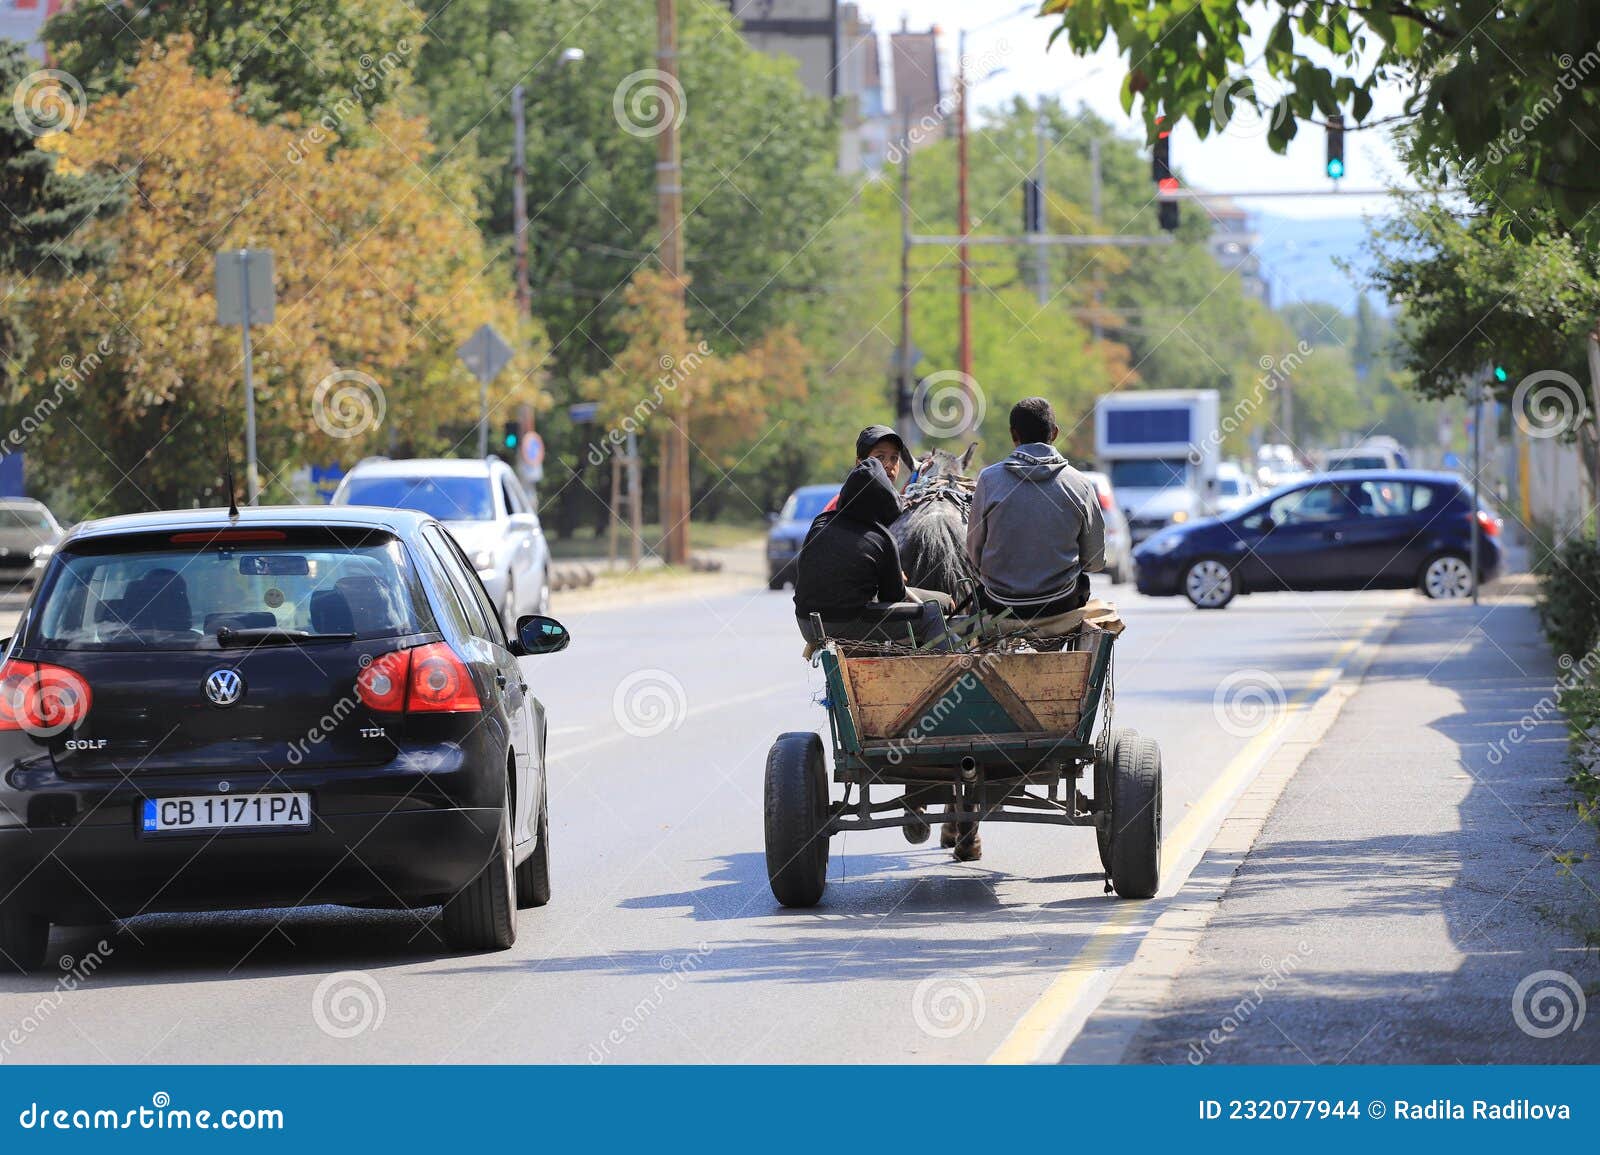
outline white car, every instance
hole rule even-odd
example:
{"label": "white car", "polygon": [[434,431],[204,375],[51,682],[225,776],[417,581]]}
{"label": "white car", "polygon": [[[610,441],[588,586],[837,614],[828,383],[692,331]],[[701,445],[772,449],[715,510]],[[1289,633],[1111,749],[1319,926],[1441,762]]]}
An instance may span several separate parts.
{"label": "white car", "polygon": [[1212,502],[1219,516],[1230,513],[1253,500],[1261,491],[1255,480],[1239,467],[1229,463],[1222,463],[1218,468]]}
{"label": "white car", "polygon": [[1116,500],[1109,477],[1105,473],[1085,470],[1082,474],[1094,483],[1105,520],[1105,572],[1113,584],[1121,584],[1133,578],[1132,549],[1133,545],[1127,520]]}
{"label": "white car", "polygon": [[344,476],[331,502],[336,506],[354,505],[421,510],[442,521],[467,555],[499,612],[508,636],[515,637],[518,618],[548,612],[550,556],[538,516],[513,470],[497,457],[482,459],[366,459]]}

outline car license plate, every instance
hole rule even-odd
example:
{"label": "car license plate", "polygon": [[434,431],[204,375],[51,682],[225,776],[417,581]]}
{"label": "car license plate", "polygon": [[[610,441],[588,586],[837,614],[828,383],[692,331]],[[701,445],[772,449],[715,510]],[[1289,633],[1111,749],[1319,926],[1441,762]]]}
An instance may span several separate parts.
{"label": "car license plate", "polygon": [[310,795],[303,793],[273,793],[235,796],[220,795],[167,797],[144,800],[142,814],[142,830],[147,833],[156,833],[265,828],[308,828],[311,823]]}

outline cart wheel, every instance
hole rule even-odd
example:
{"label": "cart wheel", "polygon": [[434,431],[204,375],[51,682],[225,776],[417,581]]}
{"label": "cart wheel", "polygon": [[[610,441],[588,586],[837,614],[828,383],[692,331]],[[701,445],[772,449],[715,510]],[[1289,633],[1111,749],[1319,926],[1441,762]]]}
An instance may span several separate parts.
{"label": "cart wheel", "polygon": [[1101,868],[1109,875],[1112,861],[1111,853],[1112,829],[1110,817],[1112,769],[1115,763],[1116,751],[1121,743],[1139,740],[1136,731],[1126,727],[1112,729],[1107,737],[1104,758],[1097,758],[1094,764],[1094,802],[1105,811],[1103,820],[1095,825]]}
{"label": "cart wheel", "polygon": [[1112,749],[1110,874],[1115,893],[1124,898],[1153,898],[1159,888],[1162,787],[1161,753],[1156,741],[1125,731]]}
{"label": "cart wheel", "polygon": [[814,732],[793,732],[780,735],[769,751],[766,769],[764,802],[767,871],[772,892],[783,906],[810,907],[820,900],[826,884],[829,844],[824,829],[828,814],[829,795],[822,742]]}

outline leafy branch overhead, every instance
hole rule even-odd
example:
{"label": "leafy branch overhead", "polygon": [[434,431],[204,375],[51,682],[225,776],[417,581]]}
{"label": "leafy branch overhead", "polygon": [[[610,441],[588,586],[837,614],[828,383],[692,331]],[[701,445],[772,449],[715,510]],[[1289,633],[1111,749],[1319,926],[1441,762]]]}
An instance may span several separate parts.
{"label": "leafy branch overhead", "polygon": [[[1406,125],[1405,148],[1415,175],[1429,182],[1459,184],[1477,202],[1492,207],[1502,228],[1527,237],[1534,227],[1528,214],[1549,211],[1561,226],[1591,237],[1600,226],[1592,214],[1600,198],[1600,5],[1584,0],[1370,0],[1355,5],[1316,0],[1046,0],[1041,13],[1061,21],[1052,36],[1080,54],[1092,53],[1111,37],[1128,64],[1122,99],[1130,111],[1138,100],[1151,133],[1158,115],[1190,122],[1203,139],[1244,100],[1269,121],[1268,142],[1281,154],[1304,124],[1323,124],[1332,113],[1343,113],[1352,128],[1374,128],[1397,121]],[[1405,94],[1403,110],[1393,117],[1373,117],[1375,93],[1385,85],[1398,85]],[[1250,84],[1246,72],[1263,73],[1272,83]]]}

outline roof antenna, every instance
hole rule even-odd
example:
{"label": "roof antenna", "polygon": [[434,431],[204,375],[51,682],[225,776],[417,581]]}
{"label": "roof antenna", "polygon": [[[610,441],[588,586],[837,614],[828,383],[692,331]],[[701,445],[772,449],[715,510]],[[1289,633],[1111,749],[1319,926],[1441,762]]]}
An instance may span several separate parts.
{"label": "roof antenna", "polygon": [[224,478],[228,493],[228,517],[233,520],[239,519],[240,513],[236,496],[236,489],[231,458],[231,439],[229,432],[225,407],[222,414],[224,450]]}

